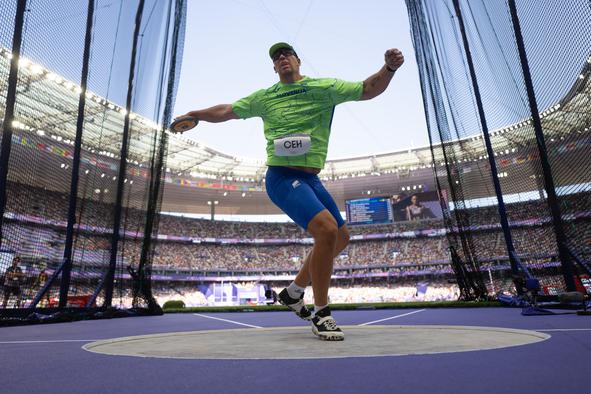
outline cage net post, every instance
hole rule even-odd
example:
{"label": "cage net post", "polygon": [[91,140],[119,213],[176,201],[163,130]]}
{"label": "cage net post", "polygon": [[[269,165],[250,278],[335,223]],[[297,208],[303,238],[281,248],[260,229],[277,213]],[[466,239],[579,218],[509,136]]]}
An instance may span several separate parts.
{"label": "cage net post", "polygon": [[[482,107],[488,123],[488,130],[509,224],[517,256],[531,273],[541,281],[543,293],[549,295],[570,289],[568,259],[559,251],[560,225],[548,202],[547,183],[533,122],[532,111],[508,2],[459,1],[476,77],[480,86]],[[479,118],[474,92],[469,83],[469,67],[460,49],[461,35],[452,0],[438,2],[407,1],[421,79],[437,179],[442,181],[441,189],[450,197],[450,206],[455,214],[466,214],[468,225],[457,229],[461,233],[470,233],[476,247],[473,251],[490,292],[514,292],[508,250],[500,255],[501,228],[490,180],[491,169],[485,164],[489,158],[483,143],[484,131],[477,123]],[[586,157],[589,153],[589,66],[591,62],[591,11],[589,2],[571,1],[548,1],[543,7],[526,1],[515,1],[534,90],[539,114],[551,171],[562,216],[558,216],[565,229],[565,241],[569,250],[583,264],[577,264],[574,281],[577,289],[589,258],[589,189],[591,174]],[[450,159],[440,159],[442,152],[458,153]],[[448,230],[453,234],[456,229],[448,223]]]}
{"label": "cage net post", "polygon": [[[473,156],[471,144],[461,141],[457,142],[462,124],[455,111],[451,111],[447,103],[450,99],[448,89],[451,90],[454,86],[445,84],[445,77],[440,66],[442,62],[447,62],[449,56],[462,57],[461,48],[454,44],[449,50],[443,51],[434,46],[435,34],[427,34],[430,22],[420,2],[407,2],[420,77],[434,168],[445,223],[448,230],[447,235],[450,251],[452,268],[456,276],[460,290],[460,298],[466,300],[486,299],[487,291],[479,271],[479,259],[473,234],[469,229],[472,223],[469,210],[466,209],[465,194],[471,192],[464,184],[465,176],[471,172],[462,171],[462,159]],[[478,179],[478,191],[485,193],[492,188],[490,181],[481,167],[476,167],[481,176]]]}
{"label": "cage net post", "polygon": [[[137,78],[133,86],[132,99],[126,109],[127,83],[132,56],[131,50],[138,2],[93,0],[92,33],[86,60],[84,48],[89,2],[54,2],[42,0],[2,7],[0,14],[0,110],[3,118],[7,118],[9,76],[17,7],[27,3],[23,13],[21,53],[16,82],[11,137],[3,121],[2,138],[10,137],[11,151],[0,159],[7,161],[6,200],[0,254],[0,285],[4,296],[7,277],[15,278],[5,308],[0,308],[0,321],[7,321],[14,317],[34,317],[32,311],[48,315],[58,312],[76,318],[106,309],[104,286],[109,277],[110,252],[116,219],[115,212],[117,185],[121,177],[121,210],[118,241],[112,278],[114,307],[123,311],[135,306],[148,313],[159,313],[159,308],[150,295],[150,272],[154,245],[151,239],[156,237],[167,142],[163,125],[169,120],[178,81],[180,51],[172,52],[173,43],[182,43],[187,4],[181,0],[160,1],[145,0],[146,16],[139,27],[140,36],[134,71]],[[63,304],[59,305],[59,287],[64,278],[59,269],[64,260],[64,253],[71,256],[70,280],[63,287]],[[72,187],[77,123],[82,125],[77,187]],[[123,176],[119,175],[125,118],[129,119],[129,146]],[[69,207],[73,198],[76,206],[69,253],[66,249]],[[82,69],[85,60],[89,61],[86,89],[81,100],[84,84]],[[141,294],[134,303],[132,294],[140,281]],[[132,275],[141,264],[141,277]],[[10,269],[16,257],[18,269]],[[146,226],[146,217],[151,218],[151,226]]]}

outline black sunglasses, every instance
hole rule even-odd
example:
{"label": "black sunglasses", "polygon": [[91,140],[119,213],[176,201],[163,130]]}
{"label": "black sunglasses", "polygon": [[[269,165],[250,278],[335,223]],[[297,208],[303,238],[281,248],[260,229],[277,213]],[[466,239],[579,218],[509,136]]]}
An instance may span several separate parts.
{"label": "black sunglasses", "polygon": [[283,56],[286,57],[293,55],[294,56],[296,55],[295,51],[292,50],[287,48],[281,48],[283,49],[279,49],[275,52],[274,53],[272,57],[273,62],[277,61],[280,57],[281,55],[285,55]]}

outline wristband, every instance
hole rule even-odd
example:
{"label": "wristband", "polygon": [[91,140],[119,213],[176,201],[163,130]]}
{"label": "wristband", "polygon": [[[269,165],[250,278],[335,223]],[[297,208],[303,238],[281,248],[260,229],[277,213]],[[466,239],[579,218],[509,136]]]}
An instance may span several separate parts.
{"label": "wristband", "polygon": [[396,72],[396,69],[394,69],[390,68],[386,63],[386,68],[389,72],[394,73]]}

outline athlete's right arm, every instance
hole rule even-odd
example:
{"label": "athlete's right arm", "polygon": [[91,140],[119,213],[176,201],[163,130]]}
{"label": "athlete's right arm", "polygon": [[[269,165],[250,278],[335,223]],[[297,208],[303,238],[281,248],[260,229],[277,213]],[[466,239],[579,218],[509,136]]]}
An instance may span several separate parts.
{"label": "athlete's right arm", "polygon": [[230,120],[235,119],[239,119],[232,109],[232,104],[220,104],[215,106],[208,108],[200,110],[191,111],[180,117],[188,116],[192,117],[196,117],[200,121],[204,121],[214,123],[224,122]]}

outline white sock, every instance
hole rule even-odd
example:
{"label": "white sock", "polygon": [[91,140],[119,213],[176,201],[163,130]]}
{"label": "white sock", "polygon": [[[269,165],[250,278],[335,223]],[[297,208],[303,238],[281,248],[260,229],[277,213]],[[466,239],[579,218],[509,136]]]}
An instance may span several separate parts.
{"label": "white sock", "polygon": [[315,314],[319,311],[328,306],[328,304],[320,306],[317,305],[314,305],[314,312]]}
{"label": "white sock", "polygon": [[301,287],[296,284],[293,280],[287,288],[287,291],[290,297],[295,299],[299,299],[303,293],[304,293],[306,288],[305,287]]}

